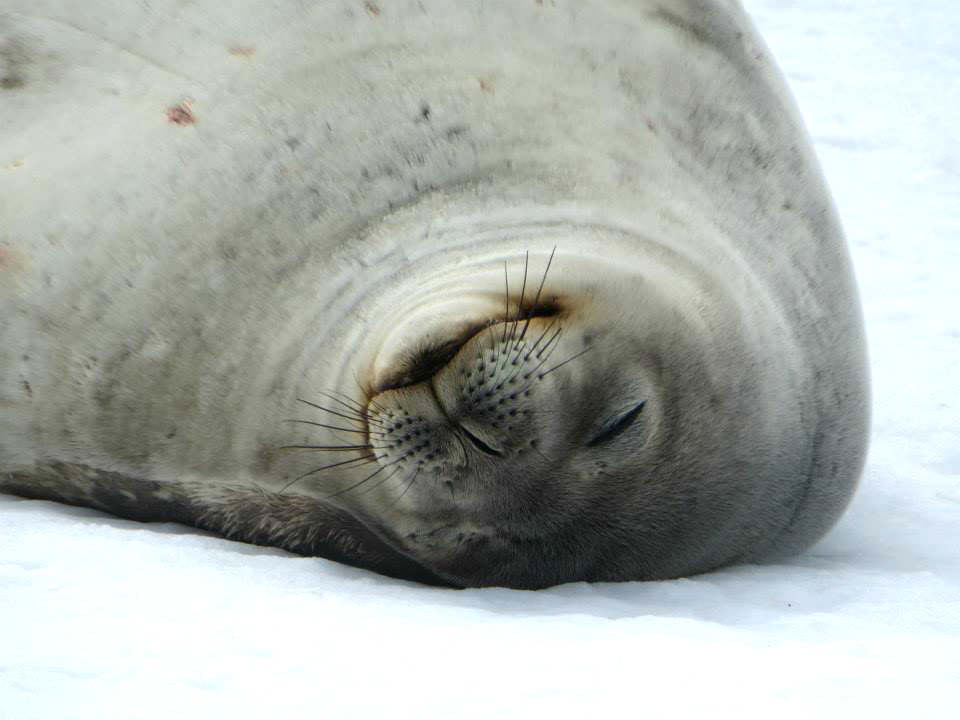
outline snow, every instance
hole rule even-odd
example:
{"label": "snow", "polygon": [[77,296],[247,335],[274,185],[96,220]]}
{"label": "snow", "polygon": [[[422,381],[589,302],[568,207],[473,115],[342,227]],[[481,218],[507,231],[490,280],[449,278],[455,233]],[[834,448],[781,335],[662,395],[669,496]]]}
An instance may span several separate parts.
{"label": "snow", "polygon": [[462,718],[620,716],[960,718],[960,291],[960,143],[960,9],[948,1],[748,0],[746,4],[787,75],[804,113],[847,229],[865,307],[873,369],[874,425],[871,451],[861,490],[839,526],[809,553],[784,565],[741,567],[674,582],[563,586],[534,593],[502,590],[452,591],[414,586],[335,564],[226,541],[172,525],[140,525],[86,510],[0,496],[0,718],[315,717]]}

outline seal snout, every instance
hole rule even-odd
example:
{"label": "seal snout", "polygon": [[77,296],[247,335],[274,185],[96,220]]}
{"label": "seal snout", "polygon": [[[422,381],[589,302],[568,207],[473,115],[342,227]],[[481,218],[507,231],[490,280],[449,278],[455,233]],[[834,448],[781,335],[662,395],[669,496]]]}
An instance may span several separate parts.
{"label": "seal snout", "polygon": [[447,427],[447,422],[431,393],[422,383],[411,387],[389,391],[378,396],[368,407],[367,418],[371,445],[377,461],[381,466],[394,468],[399,471],[436,472],[462,467],[466,461],[462,443],[457,442]]}
{"label": "seal snout", "polygon": [[531,321],[527,318],[489,327],[468,341],[450,362],[429,379],[410,386],[388,390],[375,396],[368,407],[370,440],[379,463],[449,474],[466,466],[506,460],[536,449],[540,434],[537,403],[545,382],[550,382],[549,372],[562,332],[558,322]]}
{"label": "seal snout", "polygon": [[537,388],[541,381],[540,370],[554,344],[553,339],[536,347],[521,337],[512,337],[506,325],[501,328],[492,329],[476,340],[472,348],[467,348],[457,363],[437,374],[434,383],[439,401],[449,416],[455,420],[468,440],[484,454],[502,457],[512,454],[525,444],[521,439],[531,434]]}

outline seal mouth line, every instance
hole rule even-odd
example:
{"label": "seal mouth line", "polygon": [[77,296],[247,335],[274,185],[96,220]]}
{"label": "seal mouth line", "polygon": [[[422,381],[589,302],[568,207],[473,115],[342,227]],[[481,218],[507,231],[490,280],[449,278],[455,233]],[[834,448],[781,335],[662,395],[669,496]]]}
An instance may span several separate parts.
{"label": "seal mouth line", "polygon": [[492,448],[470,432],[464,427],[461,425],[457,425],[459,429],[472,444],[479,450],[485,454],[494,457],[503,457],[504,454]]}
{"label": "seal mouth line", "polygon": [[[472,445],[485,454],[494,457],[503,457],[503,454],[492,448],[467,430],[464,426],[453,419],[448,413],[442,402],[432,379],[428,386],[433,399],[443,416],[443,417],[454,431],[453,434],[463,446],[461,436],[468,439]],[[465,457],[469,459],[469,455],[463,447],[464,451]]]}

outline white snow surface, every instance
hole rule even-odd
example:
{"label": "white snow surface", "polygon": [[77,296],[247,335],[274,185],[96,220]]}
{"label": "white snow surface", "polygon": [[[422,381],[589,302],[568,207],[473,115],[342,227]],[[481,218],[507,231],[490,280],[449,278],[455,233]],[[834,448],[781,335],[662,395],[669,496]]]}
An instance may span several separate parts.
{"label": "white snow surface", "polygon": [[143,525],[76,508],[0,495],[0,718],[235,718],[762,717],[960,718],[960,160],[960,7],[952,0],[748,0],[746,4],[796,93],[844,221],[864,303],[873,372],[874,420],[871,452],[859,493],[841,523],[809,553],[783,565],[741,567],[669,582],[561,586],[546,591],[446,590],[415,586],[328,562],[227,541],[174,525]]}

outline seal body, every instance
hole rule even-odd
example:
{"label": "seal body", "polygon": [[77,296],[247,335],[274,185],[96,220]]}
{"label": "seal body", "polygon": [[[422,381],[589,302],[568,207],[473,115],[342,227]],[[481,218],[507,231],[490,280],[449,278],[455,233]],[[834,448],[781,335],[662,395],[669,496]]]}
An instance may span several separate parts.
{"label": "seal body", "polygon": [[798,552],[817,540],[842,514],[861,472],[868,428],[868,385],[861,315],[841,228],[792,99],[760,39],[734,0],[555,2],[242,3],[156,2],[116,16],[99,0],[74,9],[15,0],[0,16],[0,468],[0,491],[87,505],[140,520],[178,520],[246,541],[273,544],[428,583],[541,587],[565,581],[667,578]]}

